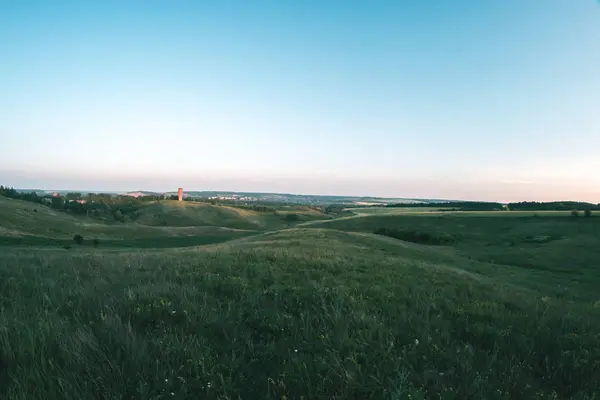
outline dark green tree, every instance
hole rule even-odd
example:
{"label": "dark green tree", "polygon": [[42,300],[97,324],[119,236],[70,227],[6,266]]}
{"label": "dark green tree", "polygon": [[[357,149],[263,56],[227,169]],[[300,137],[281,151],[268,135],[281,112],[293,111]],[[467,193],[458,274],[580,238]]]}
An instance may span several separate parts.
{"label": "dark green tree", "polygon": [[64,209],[64,205],[65,203],[63,198],[61,197],[52,197],[52,202],[51,204],[52,208],[57,209]]}
{"label": "dark green tree", "polygon": [[285,220],[290,223],[298,221],[299,218],[297,214],[288,214],[285,216]]}
{"label": "dark green tree", "polygon": [[76,234],[73,239],[76,244],[81,245],[83,244],[84,240],[83,236],[79,234]]}
{"label": "dark green tree", "polygon": [[124,216],[121,210],[116,210],[115,214],[114,215],[115,220],[116,220],[120,222],[124,222]]}
{"label": "dark green tree", "polygon": [[81,193],[74,192],[70,192],[66,194],[65,197],[66,200],[77,200],[81,199]]}

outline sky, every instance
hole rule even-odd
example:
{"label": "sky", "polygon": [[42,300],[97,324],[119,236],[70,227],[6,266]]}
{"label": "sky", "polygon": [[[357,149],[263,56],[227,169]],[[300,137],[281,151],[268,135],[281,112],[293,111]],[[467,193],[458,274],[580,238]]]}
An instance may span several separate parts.
{"label": "sky", "polygon": [[0,5],[0,184],[22,188],[106,190],[218,190],[508,201],[582,200],[600,204],[600,2],[596,0],[372,0],[159,1],[155,0],[50,1],[3,0]]}

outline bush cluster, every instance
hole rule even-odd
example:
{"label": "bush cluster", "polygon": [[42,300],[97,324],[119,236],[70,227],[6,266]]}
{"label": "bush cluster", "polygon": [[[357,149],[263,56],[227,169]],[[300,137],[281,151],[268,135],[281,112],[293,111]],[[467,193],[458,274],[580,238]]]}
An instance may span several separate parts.
{"label": "bush cluster", "polygon": [[456,242],[456,238],[448,233],[430,233],[407,230],[401,230],[390,228],[381,228],[374,231],[375,234],[386,236],[410,242],[423,244],[436,245],[448,245]]}

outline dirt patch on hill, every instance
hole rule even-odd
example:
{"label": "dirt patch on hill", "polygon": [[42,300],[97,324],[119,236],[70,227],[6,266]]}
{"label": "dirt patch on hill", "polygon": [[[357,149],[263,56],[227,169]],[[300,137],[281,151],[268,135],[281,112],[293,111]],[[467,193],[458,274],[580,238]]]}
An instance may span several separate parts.
{"label": "dirt patch on hill", "polygon": [[0,227],[0,236],[20,237],[25,236],[27,235],[25,233],[15,230],[7,229],[7,228]]}

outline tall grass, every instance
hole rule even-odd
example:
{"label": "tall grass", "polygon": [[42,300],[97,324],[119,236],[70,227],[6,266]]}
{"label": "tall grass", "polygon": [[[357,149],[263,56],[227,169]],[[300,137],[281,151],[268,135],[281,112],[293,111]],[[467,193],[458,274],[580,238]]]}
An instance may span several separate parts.
{"label": "tall grass", "polygon": [[111,254],[98,251],[87,253],[5,251],[0,256],[0,399],[66,399],[257,398],[463,399],[562,398],[591,399],[600,395],[600,310],[592,297],[573,301],[555,296],[549,288],[528,289],[484,274],[472,273],[473,264],[487,270],[492,266],[464,259],[464,267],[431,261],[428,255],[399,246],[379,245],[376,239],[361,242],[354,236],[316,230],[278,233],[232,245],[222,244],[191,250]]}

